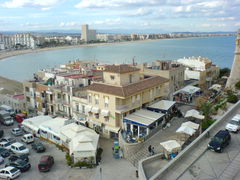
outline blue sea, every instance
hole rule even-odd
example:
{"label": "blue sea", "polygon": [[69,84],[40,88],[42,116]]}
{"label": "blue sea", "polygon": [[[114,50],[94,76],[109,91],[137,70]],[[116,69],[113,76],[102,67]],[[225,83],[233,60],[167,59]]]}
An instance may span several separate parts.
{"label": "blue sea", "polygon": [[135,42],[100,46],[56,50],[34,53],[16,56],[0,60],[0,76],[21,81],[26,80],[31,78],[34,72],[38,71],[45,68],[52,68],[76,59],[84,60],[95,59],[102,63],[116,64],[125,63],[131,63],[134,57],[136,63],[150,62],[157,60],[173,60],[184,57],[199,56],[210,58],[214,63],[221,67],[226,67],[231,68],[234,56],[235,44],[236,36],[223,36],[221,37],[189,38],[185,39],[179,39]]}

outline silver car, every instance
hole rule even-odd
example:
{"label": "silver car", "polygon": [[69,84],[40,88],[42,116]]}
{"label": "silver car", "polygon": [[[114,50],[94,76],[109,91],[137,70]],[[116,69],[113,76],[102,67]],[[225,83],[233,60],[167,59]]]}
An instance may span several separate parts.
{"label": "silver car", "polygon": [[24,134],[22,130],[23,129],[17,128],[13,128],[11,131],[12,134],[16,136],[20,136]]}

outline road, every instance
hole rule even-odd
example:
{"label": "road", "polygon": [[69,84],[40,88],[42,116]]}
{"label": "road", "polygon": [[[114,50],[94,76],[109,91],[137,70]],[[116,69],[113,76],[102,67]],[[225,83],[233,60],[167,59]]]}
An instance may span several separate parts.
{"label": "road", "polygon": [[[231,141],[230,145],[225,148],[223,152],[224,153],[219,153],[213,152],[208,150],[193,163],[178,179],[181,180],[209,180],[207,179],[216,180],[228,180],[232,179],[239,180],[240,178],[240,134],[238,133],[231,133]],[[225,129],[225,124],[219,128]],[[237,113],[240,113],[239,109]],[[230,117],[229,120],[231,119]]]}

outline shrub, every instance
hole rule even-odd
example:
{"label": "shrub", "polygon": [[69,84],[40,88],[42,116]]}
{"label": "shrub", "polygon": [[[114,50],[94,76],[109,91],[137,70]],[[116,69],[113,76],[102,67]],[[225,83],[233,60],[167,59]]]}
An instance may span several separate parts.
{"label": "shrub", "polygon": [[68,166],[70,166],[74,163],[73,162],[72,158],[68,152],[67,152],[65,156]]}
{"label": "shrub", "polygon": [[230,103],[236,103],[238,101],[238,97],[236,95],[232,94],[233,95],[229,95],[227,98],[227,101]]}
{"label": "shrub", "polygon": [[102,148],[98,148],[97,150],[96,159],[97,165],[101,160],[101,155],[103,151],[103,149]]}
{"label": "shrub", "polygon": [[91,168],[95,167],[95,164],[84,162],[86,161],[79,161],[73,165],[75,166],[73,167],[78,167],[83,168],[81,167]]}
{"label": "shrub", "polygon": [[240,81],[235,84],[236,89],[240,90]]}
{"label": "shrub", "polygon": [[205,119],[204,121],[203,119],[202,128],[203,132],[205,130],[215,122],[215,120],[213,119]]}

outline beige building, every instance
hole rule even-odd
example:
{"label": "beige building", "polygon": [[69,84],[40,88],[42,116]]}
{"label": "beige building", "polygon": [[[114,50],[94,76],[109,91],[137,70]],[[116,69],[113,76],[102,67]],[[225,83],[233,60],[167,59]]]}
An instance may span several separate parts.
{"label": "beige building", "polygon": [[87,87],[88,106],[85,107],[85,112],[87,116],[90,127],[94,128],[97,131],[104,136],[112,138],[116,136],[119,130],[123,127],[123,123],[122,119],[129,114],[140,108],[145,107],[155,100],[160,99],[168,95],[168,79],[158,76],[151,76],[145,77],[140,73],[140,69],[126,65],[110,65],[105,67],[105,71],[103,73],[103,82],[95,82],[91,85]]}
{"label": "beige building", "polygon": [[182,65],[173,61],[159,60],[158,60],[151,63],[146,63],[137,65],[137,67],[141,69],[141,73],[145,75],[151,75],[160,76],[169,79],[169,98],[172,99],[172,94],[176,91],[180,89],[184,86],[184,75],[185,67]]}

